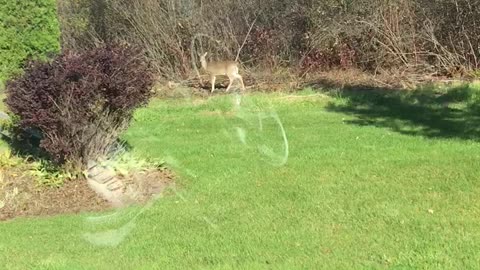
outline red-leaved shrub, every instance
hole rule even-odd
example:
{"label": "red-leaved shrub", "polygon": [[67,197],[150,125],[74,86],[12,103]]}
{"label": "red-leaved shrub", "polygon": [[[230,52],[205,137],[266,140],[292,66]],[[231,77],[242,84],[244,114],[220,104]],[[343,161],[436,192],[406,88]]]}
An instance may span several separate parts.
{"label": "red-leaved shrub", "polygon": [[89,160],[104,156],[123,130],[127,127],[135,109],[146,104],[151,96],[151,89],[154,79],[149,63],[143,56],[142,51],[137,48],[123,44],[110,44],[94,49],[81,52],[65,51],[50,62],[32,62],[25,70],[23,75],[7,83],[7,95],[6,102],[11,112],[19,117],[19,127],[24,130],[33,129],[41,131],[42,137],[40,143],[40,147],[45,150],[53,161],[60,165],[70,165],[77,169],[83,169]]}

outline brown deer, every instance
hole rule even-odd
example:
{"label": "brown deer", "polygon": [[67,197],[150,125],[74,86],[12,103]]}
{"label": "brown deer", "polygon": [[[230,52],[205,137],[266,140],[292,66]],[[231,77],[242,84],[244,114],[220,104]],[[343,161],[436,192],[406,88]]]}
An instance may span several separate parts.
{"label": "brown deer", "polygon": [[242,90],[245,90],[245,88],[242,76],[239,73],[238,63],[234,61],[227,61],[207,62],[206,57],[208,53],[207,52],[200,56],[201,66],[204,71],[210,76],[210,80],[212,88],[211,92],[215,91],[215,83],[216,77],[221,75],[228,76],[229,80],[229,84],[226,89],[227,93],[230,89],[234,80],[237,79],[241,82]]}

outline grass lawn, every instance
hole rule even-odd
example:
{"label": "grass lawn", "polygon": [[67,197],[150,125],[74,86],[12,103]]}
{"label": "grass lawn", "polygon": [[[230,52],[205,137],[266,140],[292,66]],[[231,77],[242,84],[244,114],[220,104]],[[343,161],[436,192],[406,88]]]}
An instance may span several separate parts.
{"label": "grass lawn", "polygon": [[[333,91],[325,95],[310,91],[294,94],[247,94],[237,108],[235,96],[219,96],[206,100],[187,100],[153,101],[149,107],[138,111],[134,122],[125,137],[135,152],[145,157],[165,159],[179,176],[177,187],[150,207],[124,210],[108,218],[89,214],[30,219],[17,219],[0,225],[0,269],[480,269],[480,147],[478,129],[478,106],[468,101],[476,95],[472,89],[459,88],[440,93],[418,94],[374,94],[367,96],[353,91],[341,93]],[[122,240],[113,246],[98,245]],[[100,233],[86,238],[84,233]]]}

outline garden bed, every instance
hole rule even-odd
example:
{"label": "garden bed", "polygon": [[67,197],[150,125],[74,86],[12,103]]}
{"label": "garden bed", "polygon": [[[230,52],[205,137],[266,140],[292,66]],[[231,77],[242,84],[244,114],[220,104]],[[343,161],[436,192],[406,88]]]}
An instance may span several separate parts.
{"label": "garden bed", "polygon": [[[0,169],[0,221],[21,217],[44,216],[51,216],[61,214],[74,214],[84,212],[94,212],[107,210],[113,207],[111,203],[104,199],[91,189],[86,179],[67,180],[59,187],[50,187],[40,184],[38,180],[35,176],[31,175],[27,164],[23,164],[15,167],[5,167]],[[144,203],[173,183],[173,175],[167,170],[149,170],[151,171],[136,172],[122,178],[128,188],[135,190],[135,196],[130,196],[129,204],[138,203]]]}

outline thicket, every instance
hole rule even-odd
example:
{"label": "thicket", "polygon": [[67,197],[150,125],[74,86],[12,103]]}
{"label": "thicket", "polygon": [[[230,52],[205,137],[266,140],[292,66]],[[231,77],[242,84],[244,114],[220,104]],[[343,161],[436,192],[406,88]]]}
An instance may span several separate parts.
{"label": "thicket", "polygon": [[62,28],[62,42],[66,47],[75,48],[90,47],[103,40],[122,40],[137,44],[144,48],[154,62],[158,73],[164,77],[185,78],[192,74],[192,60],[191,43],[194,36],[201,34],[195,44],[196,50],[207,50],[218,57],[234,59],[245,38],[249,34],[239,58],[248,67],[274,68],[281,67],[293,67],[303,73],[339,67],[346,68],[355,67],[374,72],[396,69],[405,72],[453,75],[469,75],[480,68],[480,0],[326,0],[322,1],[306,0],[157,0],[66,0],[60,2],[59,11]]}
{"label": "thicket", "polygon": [[30,0],[26,1],[6,0],[0,0],[0,85],[11,75],[20,71],[28,59],[44,58],[51,53],[57,53],[60,47],[59,36],[60,36],[56,10],[56,0]]}
{"label": "thicket", "polygon": [[123,44],[111,44],[84,51],[72,51],[66,50],[49,62],[35,61],[29,64],[22,75],[8,82],[6,90],[7,95],[6,102],[10,110],[18,119],[18,135],[22,135],[22,131],[32,130],[39,131],[41,137],[40,146],[56,164],[75,171],[82,171],[90,160],[95,161],[106,156],[115,144],[120,134],[128,125],[136,108],[146,104],[152,94],[151,90],[154,80],[154,76],[148,60],[144,56],[144,52],[136,47]]}

